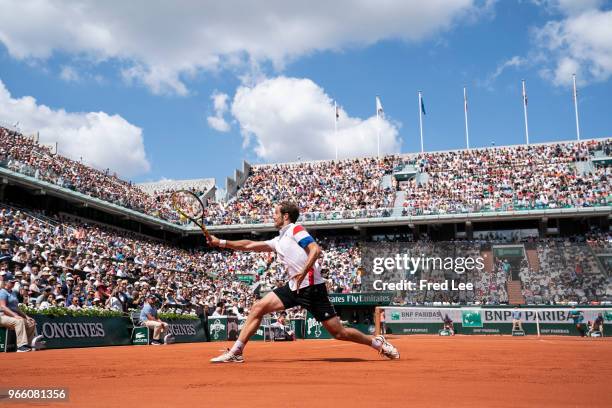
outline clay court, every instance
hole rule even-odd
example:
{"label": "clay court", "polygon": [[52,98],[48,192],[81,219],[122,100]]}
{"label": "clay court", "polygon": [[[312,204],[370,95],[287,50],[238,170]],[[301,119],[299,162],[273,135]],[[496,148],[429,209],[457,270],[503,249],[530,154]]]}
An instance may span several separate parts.
{"label": "clay court", "polygon": [[[144,346],[50,350],[34,353],[11,353],[0,356],[3,365],[2,387],[69,386],[70,401],[55,406],[101,407],[118,406],[128,407],[209,406],[248,407],[265,406],[308,407],[340,404],[344,407],[407,406],[486,406],[507,407],[612,406],[612,341],[608,339],[589,339],[556,337],[526,338],[470,336],[449,338],[429,336],[404,336],[391,339],[403,353],[400,361],[383,360],[370,348],[331,340],[305,340],[289,343],[250,342],[243,364],[210,365],[208,359],[230,343],[178,344],[160,347]],[[52,406],[38,403],[29,406]]]}

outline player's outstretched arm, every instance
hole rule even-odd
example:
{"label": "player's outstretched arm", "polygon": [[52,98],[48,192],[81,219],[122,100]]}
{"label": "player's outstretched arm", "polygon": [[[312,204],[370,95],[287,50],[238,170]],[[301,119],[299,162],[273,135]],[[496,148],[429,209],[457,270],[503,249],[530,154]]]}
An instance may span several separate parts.
{"label": "player's outstretched arm", "polygon": [[235,250],[243,251],[264,252],[270,252],[275,251],[270,246],[263,241],[239,240],[229,241],[231,240],[221,240],[211,234],[209,241],[208,239],[208,244],[214,247],[227,248]]}

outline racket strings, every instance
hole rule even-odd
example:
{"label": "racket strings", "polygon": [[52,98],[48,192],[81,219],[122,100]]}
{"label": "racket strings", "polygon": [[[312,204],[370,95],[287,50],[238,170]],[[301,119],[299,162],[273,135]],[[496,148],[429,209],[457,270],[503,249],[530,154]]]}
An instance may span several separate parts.
{"label": "racket strings", "polygon": [[194,196],[190,194],[179,192],[173,195],[173,205],[177,212],[182,215],[191,218],[197,219],[201,217],[203,212],[203,208],[201,202]]}

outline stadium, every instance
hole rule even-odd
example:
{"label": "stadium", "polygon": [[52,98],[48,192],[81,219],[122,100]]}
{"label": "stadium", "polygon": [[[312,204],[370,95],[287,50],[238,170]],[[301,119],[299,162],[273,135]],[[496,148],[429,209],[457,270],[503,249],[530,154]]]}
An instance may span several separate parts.
{"label": "stadium", "polygon": [[[27,122],[18,109],[5,108],[0,94],[0,360],[5,371],[0,380],[0,402],[11,406],[183,406],[201,404],[213,406],[330,406],[337,403],[361,406],[612,406],[609,382],[612,370],[612,193],[607,177],[612,173],[612,139],[605,134],[581,136],[578,119],[578,95],[574,76],[572,99],[576,139],[529,139],[525,82],[519,99],[526,137],[490,145],[468,134],[468,104],[464,87],[465,147],[423,148],[423,117],[426,113],[422,92],[418,91],[420,149],[388,148],[383,130],[391,127],[377,95],[367,150],[354,151],[338,142],[317,156],[296,142],[294,151],[277,159],[236,153],[237,159],[216,151],[196,152],[218,162],[190,167],[184,178],[133,181],[122,173],[127,155],[105,161],[118,167],[106,167],[63,146],[79,134],[66,122],[56,131],[38,117]],[[351,131],[337,128],[352,120],[334,101],[329,139]],[[189,166],[186,151],[171,157],[175,135],[161,142],[173,167]],[[224,161],[241,164],[221,184],[215,166]],[[220,108],[213,94],[216,112],[208,124],[218,128],[230,108]],[[0,42],[13,56],[11,37],[0,29]],[[259,144],[255,152],[275,147],[253,129]],[[241,87],[231,109],[236,121],[243,120],[239,113]],[[347,144],[362,144],[354,128]],[[12,105],[38,103],[10,96]],[[277,120],[284,133],[296,130]],[[66,132],[70,137],[53,139],[54,132]],[[109,137],[102,145],[123,143]],[[608,117],[601,120],[608,130],[611,125]]]}

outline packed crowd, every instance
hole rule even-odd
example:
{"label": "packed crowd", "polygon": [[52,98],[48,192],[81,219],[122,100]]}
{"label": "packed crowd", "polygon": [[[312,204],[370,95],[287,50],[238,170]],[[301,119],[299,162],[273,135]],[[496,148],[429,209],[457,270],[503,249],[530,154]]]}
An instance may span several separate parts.
{"label": "packed crowd", "polygon": [[416,177],[402,184],[401,188],[405,193],[403,215],[420,215],[473,212],[603,206],[609,204],[612,199],[607,178],[611,172],[608,167],[593,168],[581,175],[577,163],[587,161],[592,152],[605,149],[607,142],[589,142],[508,147],[479,150],[469,150],[440,153],[422,153],[401,163],[415,165],[418,173],[427,177]]}
{"label": "packed crowd", "polygon": [[178,220],[167,199],[167,191],[154,196],[149,195],[133,184],[119,178],[108,170],[104,172],[57,154],[52,153],[51,148],[41,145],[33,139],[0,126],[0,166],[66,188],[130,209],[171,221]]}
{"label": "packed crowd", "polygon": [[255,296],[246,285],[236,280],[233,271],[229,271],[214,262],[216,254],[208,256],[200,251],[190,251],[178,248],[131,233],[123,232],[96,225],[66,221],[50,223],[35,215],[7,207],[0,207],[0,282],[16,276],[20,281],[17,287],[21,303],[39,308],[54,306],[77,308],[97,307],[124,311],[141,306],[146,296],[152,293],[168,308],[192,312],[197,309],[210,314],[231,309],[238,313],[240,308],[246,308],[254,302]]}
{"label": "packed crowd", "polygon": [[540,271],[536,271],[532,268],[521,269],[520,276],[523,287],[523,294],[528,303],[553,303],[570,302],[587,303],[597,299],[612,298],[612,278],[608,278],[600,263],[593,253],[590,243],[579,240],[562,240],[550,239],[537,246],[537,250]]}
{"label": "packed crowd", "polygon": [[[422,268],[413,275],[397,269],[384,271],[384,280],[388,282],[399,282],[403,279],[418,283],[421,279],[434,284],[452,280],[458,283],[473,283],[473,290],[459,291],[441,289],[398,292],[394,303],[404,305],[480,304],[489,305],[508,304],[508,284],[509,280],[520,280],[526,304],[550,304],[565,305],[575,303],[612,302],[612,277],[610,265],[602,264],[612,253],[612,236],[608,234],[591,234],[585,237],[536,239],[532,238],[523,238],[513,242],[517,246],[537,250],[538,265],[530,265],[524,250],[521,256],[496,256],[495,245],[508,245],[508,240],[496,242],[489,239],[477,240],[458,240],[451,242],[436,242],[423,238],[415,242],[396,242],[378,243],[375,252],[377,257],[393,257],[397,254],[406,254],[411,257],[472,258],[493,259],[489,265],[485,260],[485,268],[476,268],[460,273],[433,266]],[[372,288],[374,279],[380,279],[380,275],[372,276],[367,274],[361,278],[363,291]],[[367,250],[361,256],[365,262],[373,261]],[[598,254],[607,254],[604,258],[597,259]]]}
{"label": "packed crowd", "polygon": [[321,244],[324,249],[321,265],[322,269],[322,275],[326,278],[329,292],[341,293],[360,292],[362,288],[362,276],[364,272],[362,267],[361,250],[357,241],[353,239],[322,239]]}
{"label": "packed crowd", "polygon": [[[285,282],[287,276],[281,265],[268,253],[255,253],[221,250],[183,249],[133,233],[82,221],[46,217],[35,212],[0,206],[0,283],[14,276],[20,280],[17,288],[22,303],[41,308],[61,306],[73,309],[95,307],[124,311],[141,306],[146,295],[153,294],[168,308],[220,315],[230,313],[240,316],[245,314],[259,295]],[[547,303],[588,302],[612,299],[612,279],[595,255],[612,253],[612,238],[607,234],[592,234],[582,238],[582,247],[567,239],[549,239],[536,241],[540,267],[531,269],[524,258],[517,267],[527,303]],[[436,291],[403,294],[403,301],[412,304],[430,304],[435,302],[500,304],[507,302],[506,283],[514,266],[506,259],[496,259],[490,271],[474,271],[457,276],[441,270],[427,269],[412,277],[437,282],[452,278],[465,283],[474,282],[475,289],[468,293]],[[323,248],[322,269],[330,293],[371,291],[372,277],[364,275],[365,249],[362,243],[353,238],[323,238],[318,240]],[[434,242],[424,237],[416,242],[376,243],[378,253],[410,253],[416,256],[478,257],[483,245],[491,245],[491,241],[460,241],[449,243]],[[385,276],[386,280],[393,281],[394,276]],[[398,280],[407,276],[397,276]]]}
{"label": "packed crowd", "polygon": [[[49,218],[34,212],[0,205],[0,283],[14,277],[20,279],[17,287],[21,303],[38,308],[57,306],[74,309],[96,307],[126,312],[141,306],[147,295],[154,294],[166,308],[189,312],[199,311],[211,315],[224,315],[228,313],[243,317],[260,294],[284,283],[287,277],[284,269],[271,254],[199,249],[186,250],[136,234],[76,220]],[[360,263],[358,248],[349,242],[342,243],[334,241],[322,243],[326,253],[321,262],[331,292],[343,292],[359,290],[357,268]],[[249,277],[251,282],[241,282],[240,276]]]}
{"label": "packed crowd", "polygon": [[[254,166],[248,178],[235,197],[226,203],[210,201],[205,212],[208,225],[270,222],[273,204],[288,199],[296,201],[302,210],[302,221],[328,220],[350,218],[386,217],[392,215],[398,188],[404,191],[403,216],[491,211],[603,206],[612,201],[608,182],[609,168],[588,166],[586,171],[580,171],[578,163],[586,163],[596,150],[604,153],[610,150],[609,140],[428,153],[399,157],[371,158]],[[0,127],[0,165],[73,190],[172,222],[183,223],[172,209],[169,200],[172,189],[156,191],[149,195],[136,186],[117,177],[56,154],[28,137]],[[391,174],[405,165],[413,165],[418,175],[398,186]],[[383,184],[384,175],[390,176]]]}
{"label": "packed crowd", "polygon": [[270,222],[274,204],[285,200],[294,200],[301,209],[303,221],[317,220],[379,216],[387,216],[391,214],[387,209],[393,206],[395,194],[393,187],[384,188],[380,185],[382,177],[392,171],[392,157],[378,160],[374,158],[256,166],[252,168],[252,173],[238,193],[236,197],[225,205],[214,203],[207,208],[206,217],[208,224],[236,224]]}

